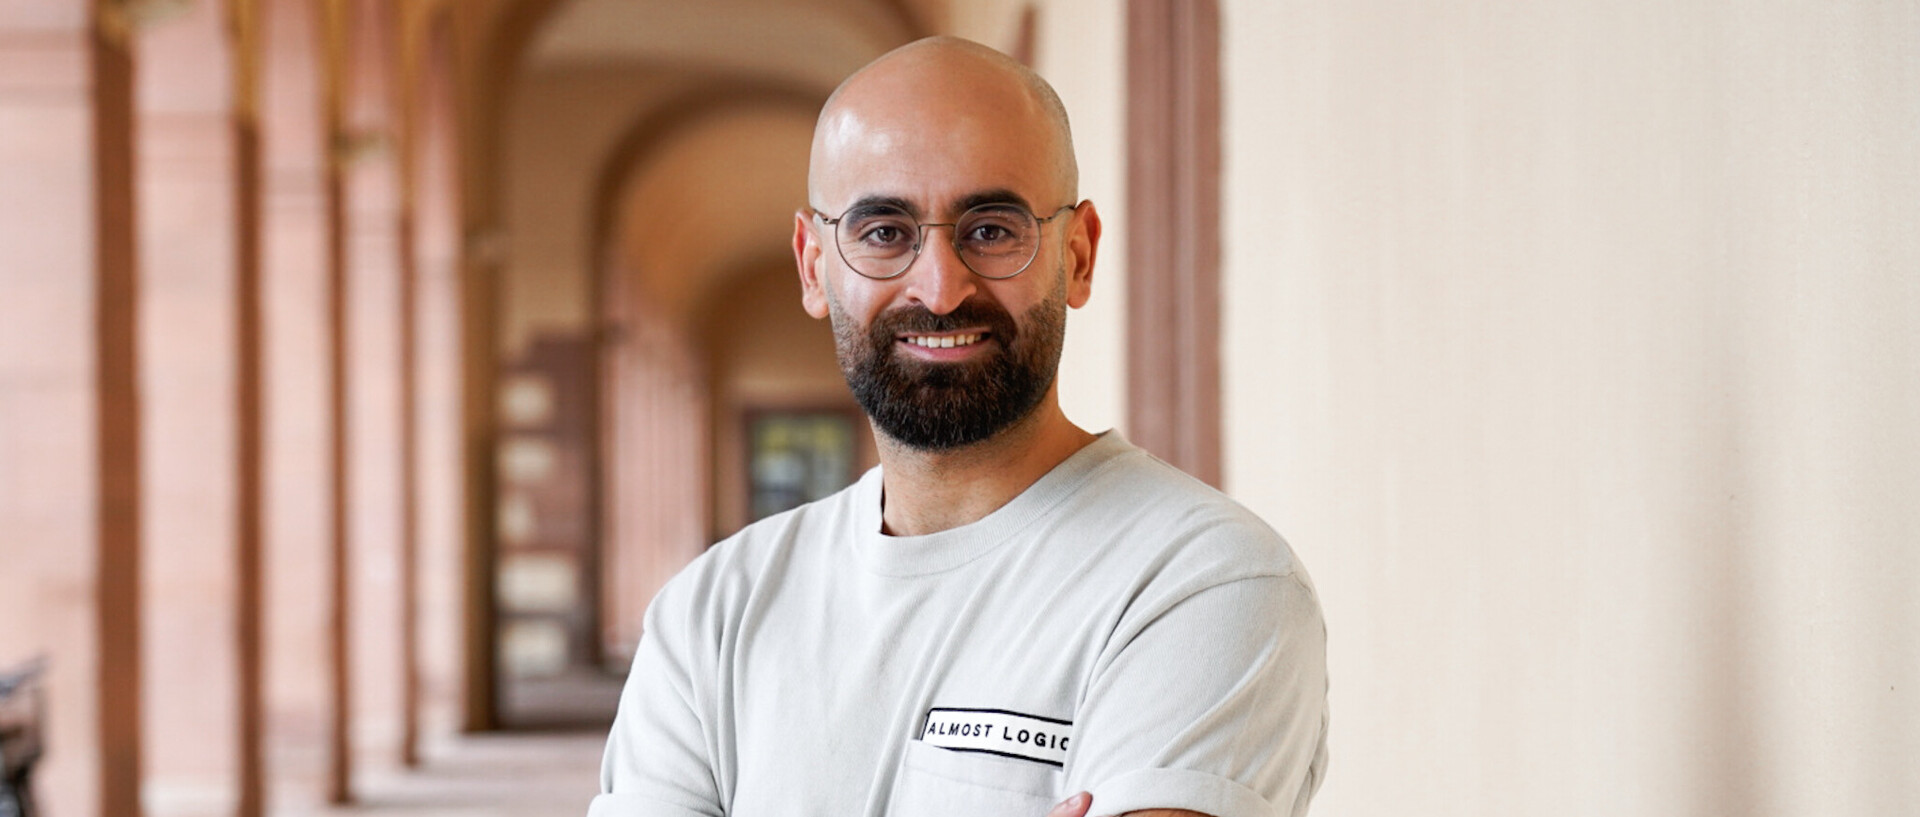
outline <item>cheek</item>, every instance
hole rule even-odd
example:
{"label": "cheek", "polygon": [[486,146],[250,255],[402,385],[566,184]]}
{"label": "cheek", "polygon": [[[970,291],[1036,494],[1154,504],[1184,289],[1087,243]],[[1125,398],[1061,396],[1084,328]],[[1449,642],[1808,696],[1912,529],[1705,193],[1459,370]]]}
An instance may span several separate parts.
{"label": "cheek", "polygon": [[[836,315],[835,320],[849,323],[863,327],[870,324],[874,318],[891,305],[889,299],[892,293],[890,288],[867,279],[851,280],[844,278],[837,283],[829,281],[826,288],[829,310]],[[858,278],[849,272],[846,276]]]}
{"label": "cheek", "polygon": [[1054,301],[1064,301],[1068,293],[1068,283],[1061,268],[1041,269],[1035,268],[1015,278],[997,282],[989,282],[986,292],[1003,309],[1012,315],[1022,316],[1039,306]]}
{"label": "cheek", "polygon": [[838,287],[829,282],[825,288],[829,321],[836,339],[842,342],[849,342],[855,339],[864,337],[867,327],[871,325],[871,315],[858,301],[849,305]]}

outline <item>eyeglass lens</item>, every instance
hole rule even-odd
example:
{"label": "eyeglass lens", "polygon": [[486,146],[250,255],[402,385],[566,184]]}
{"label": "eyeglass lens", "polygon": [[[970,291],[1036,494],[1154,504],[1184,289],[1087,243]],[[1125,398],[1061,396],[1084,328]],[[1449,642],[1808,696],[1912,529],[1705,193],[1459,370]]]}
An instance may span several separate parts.
{"label": "eyeglass lens", "polygon": [[[1005,278],[1018,274],[1031,262],[1037,250],[1039,231],[1037,219],[1024,208],[1011,204],[985,204],[966,211],[952,226],[955,250],[970,269],[986,278]],[[874,278],[891,278],[903,272],[923,248],[922,225],[901,209],[884,205],[857,207],[844,215],[837,226],[836,239],[844,260],[859,274]]]}

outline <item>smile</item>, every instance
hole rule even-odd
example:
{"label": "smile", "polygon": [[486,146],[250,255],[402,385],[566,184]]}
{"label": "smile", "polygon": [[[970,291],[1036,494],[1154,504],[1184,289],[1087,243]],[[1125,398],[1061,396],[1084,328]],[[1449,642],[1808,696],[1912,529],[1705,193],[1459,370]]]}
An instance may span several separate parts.
{"label": "smile", "polygon": [[965,334],[936,336],[922,335],[911,335],[901,338],[907,343],[925,348],[933,349],[963,347],[978,343],[986,337],[986,333],[971,333]]}

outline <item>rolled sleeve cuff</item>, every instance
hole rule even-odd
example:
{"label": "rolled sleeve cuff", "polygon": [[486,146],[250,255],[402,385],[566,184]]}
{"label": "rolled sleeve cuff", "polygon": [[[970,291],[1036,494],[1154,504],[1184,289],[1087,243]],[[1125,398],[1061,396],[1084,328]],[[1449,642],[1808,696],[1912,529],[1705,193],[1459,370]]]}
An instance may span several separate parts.
{"label": "rolled sleeve cuff", "polygon": [[1171,769],[1147,769],[1128,773],[1103,782],[1092,789],[1093,801],[1090,817],[1110,817],[1147,809],[1184,809],[1215,817],[1274,817],[1279,813],[1259,794],[1235,781],[1202,772]]}

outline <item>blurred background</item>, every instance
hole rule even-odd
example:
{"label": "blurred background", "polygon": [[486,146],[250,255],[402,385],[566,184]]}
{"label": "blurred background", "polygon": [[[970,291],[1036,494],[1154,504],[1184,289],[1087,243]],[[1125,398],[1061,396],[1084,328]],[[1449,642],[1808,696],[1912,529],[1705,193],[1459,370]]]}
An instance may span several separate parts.
{"label": "blurred background", "polygon": [[684,563],[747,521],[835,490],[874,462],[870,437],[833,364],[830,332],[799,310],[789,242],[815,112],[843,75],[895,46],[935,32],[969,36],[1026,60],[1057,86],[1072,116],[1084,187],[1108,225],[1091,305],[1074,315],[1060,381],[1068,414],[1086,427],[1113,428],[1248,503],[1291,540],[1319,584],[1329,625],[1333,761],[1315,815],[1902,815],[1920,808],[1920,20],[1914,1],[1441,3],[1218,0],[0,0],[0,673],[44,659],[45,676],[0,708],[0,734],[45,739],[32,775],[43,815],[579,814],[593,792],[599,744],[651,593]]}

